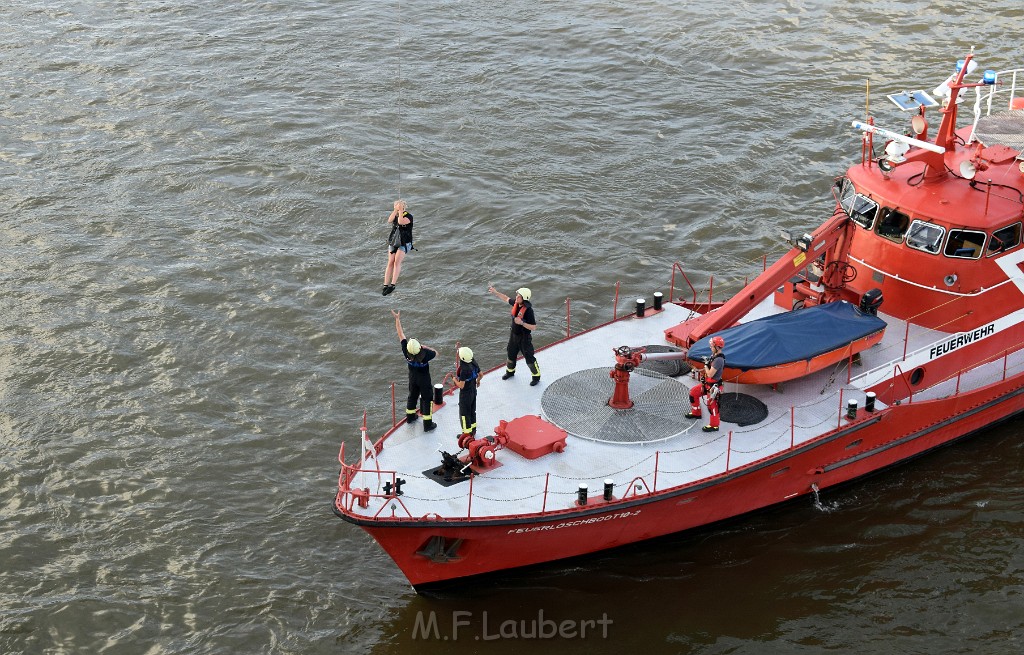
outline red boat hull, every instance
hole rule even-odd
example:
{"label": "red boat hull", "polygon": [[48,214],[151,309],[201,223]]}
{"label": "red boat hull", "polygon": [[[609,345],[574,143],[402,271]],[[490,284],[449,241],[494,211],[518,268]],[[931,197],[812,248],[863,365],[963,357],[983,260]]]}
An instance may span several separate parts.
{"label": "red boat hull", "polygon": [[395,561],[414,587],[581,555],[710,524],[812,493],[813,488],[827,489],[912,458],[1024,411],[1024,374],[1013,378],[947,399],[901,404],[872,414],[861,410],[856,420],[795,448],[694,484],[588,508],[490,519],[389,521],[383,520],[358,520],[335,509],[338,515],[365,528]]}

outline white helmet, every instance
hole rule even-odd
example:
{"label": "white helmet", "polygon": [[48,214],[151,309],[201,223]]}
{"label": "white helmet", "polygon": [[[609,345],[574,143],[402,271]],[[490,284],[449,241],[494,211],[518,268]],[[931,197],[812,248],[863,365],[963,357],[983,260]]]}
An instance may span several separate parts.
{"label": "white helmet", "polygon": [[458,349],[458,356],[461,361],[468,363],[472,361],[474,356],[473,351],[468,347],[463,346]]}
{"label": "white helmet", "polygon": [[518,289],[516,293],[522,297],[524,301],[530,301],[532,294],[531,289],[524,287]]}
{"label": "white helmet", "polygon": [[414,355],[418,354],[421,350],[421,345],[419,341],[415,339],[409,339],[406,345],[406,349],[409,354]]}

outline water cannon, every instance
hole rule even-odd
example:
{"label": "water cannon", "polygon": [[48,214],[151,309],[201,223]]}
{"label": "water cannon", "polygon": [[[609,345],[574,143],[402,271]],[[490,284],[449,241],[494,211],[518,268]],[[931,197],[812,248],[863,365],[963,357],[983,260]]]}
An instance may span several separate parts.
{"label": "water cannon", "polygon": [[497,451],[504,449],[508,442],[508,436],[497,434],[477,439],[473,438],[467,439],[460,437],[459,446],[466,451],[459,459],[463,465],[463,470],[469,468],[476,472],[480,472],[499,466],[496,455]]}

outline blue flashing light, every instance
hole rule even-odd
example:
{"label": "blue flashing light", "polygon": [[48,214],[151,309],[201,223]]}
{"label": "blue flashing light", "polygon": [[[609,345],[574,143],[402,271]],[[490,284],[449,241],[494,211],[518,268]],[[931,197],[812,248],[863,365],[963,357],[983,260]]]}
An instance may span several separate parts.
{"label": "blue flashing light", "polygon": [[989,85],[995,84],[996,79],[996,72],[993,70],[985,70],[983,76],[983,83]]}

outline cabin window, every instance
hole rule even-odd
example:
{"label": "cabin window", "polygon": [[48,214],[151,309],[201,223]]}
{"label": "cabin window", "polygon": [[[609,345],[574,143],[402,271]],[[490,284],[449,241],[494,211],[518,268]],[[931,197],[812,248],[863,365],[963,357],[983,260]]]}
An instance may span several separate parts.
{"label": "cabin window", "polygon": [[989,242],[987,254],[991,256],[1014,248],[1021,243],[1021,223],[1016,223],[1012,225],[993,232],[992,236]]}
{"label": "cabin window", "polygon": [[863,195],[857,193],[852,183],[847,179],[843,178],[837,185],[839,189],[839,200],[841,208],[846,212],[848,216],[858,224],[867,229],[871,229],[878,209],[877,203]]}
{"label": "cabin window", "polygon": [[906,238],[906,242],[909,247],[930,253],[935,254],[939,253],[941,246],[942,240],[945,234],[945,229],[939,226],[924,221],[916,220],[911,223]]}
{"label": "cabin window", "polygon": [[881,236],[896,241],[901,241],[910,224],[909,216],[897,210],[883,210],[877,226],[877,233]]}
{"label": "cabin window", "polygon": [[985,233],[966,230],[950,230],[944,254],[949,257],[973,259],[980,257],[984,249],[986,237]]}

